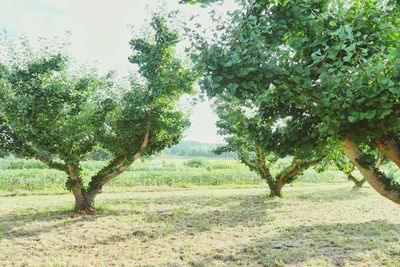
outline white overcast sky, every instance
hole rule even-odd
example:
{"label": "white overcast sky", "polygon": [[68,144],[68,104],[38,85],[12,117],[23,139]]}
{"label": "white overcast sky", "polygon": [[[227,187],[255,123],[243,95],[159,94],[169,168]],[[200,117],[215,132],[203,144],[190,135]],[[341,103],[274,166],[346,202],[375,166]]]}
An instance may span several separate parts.
{"label": "white overcast sky", "polygon": [[[67,31],[71,32],[69,54],[82,64],[93,64],[101,70],[117,70],[121,73],[127,72],[132,66],[127,59],[131,53],[128,43],[132,34],[129,25],[140,28],[151,15],[151,11],[161,4],[156,0],[43,0],[0,0],[0,30],[7,30],[9,34],[17,36],[23,34],[33,41],[41,37],[65,36]],[[218,136],[215,124],[217,118],[207,101],[196,105],[191,118],[192,125],[186,134],[185,140],[194,140],[203,142],[218,143],[222,142],[222,137]],[[186,16],[199,14],[199,20],[204,24],[211,23],[206,10],[198,7],[177,4],[180,0],[165,0],[166,9],[174,10],[179,9]],[[234,10],[234,5],[228,2],[221,10]]]}

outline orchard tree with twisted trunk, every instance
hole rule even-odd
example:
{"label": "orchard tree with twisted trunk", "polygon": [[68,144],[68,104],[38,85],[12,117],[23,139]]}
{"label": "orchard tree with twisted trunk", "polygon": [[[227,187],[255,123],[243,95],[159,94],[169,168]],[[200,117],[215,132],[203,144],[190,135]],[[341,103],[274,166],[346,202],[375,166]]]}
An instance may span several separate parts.
{"label": "orchard tree with twisted trunk", "polygon": [[327,0],[267,0],[265,1],[248,1],[243,6],[242,11],[233,13],[231,22],[226,28],[223,38],[210,44],[198,44],[200,51],[193,57],[204,70],[203,88],[212,96],[228,94],[245,102],[250,99],[263,102],[264,117],[276,116],[282,119],[297,114],[301,109],[305,116],[312,116],[321,135],[340,141],[345,153],[367,181],[379,194],[400,205],[400,184],[375,166],[378,158],[361,147],[370,147],[379,151],[387,158],[400,167],[400,52],[400,5],[398,1],[361,0],[357,1]]}
{"label": "orchard tree with twisted trunk", "polygon": [[[101,77],[89,71],[71,71],[69,62],[61,53],[42,56],[36,56],[29,52],[23,55],[23,60],[16,60],[12,55],[0,62],[0,149],[18,153],[25,157],[40,160],[51,168],[65,172],[67,176],[67,188],[71,190],[75,198],[75,211],[89,214],[95,207],[95,196],[101,192],[104,185],[126,170],[137,159],[157,153],[179,142],[189,122],[186,114],[177,108],[178,99],[184,94],[192,93],[195,77],[192,71],[184,67],[174,53],[174,47],[180,39],[177,32],[169,30],[165,18],[155,15],[151,23],[153,37],[133,39],[130,43],[134,54],[128,60],[138,66],[140,78],[132,80],[129,88],[116,82],[112,74]],[[84,183],[81,162],[90,151],[100,147],[112,153],[112,158],[107,165],[90,178],[88,184]]]}
{"label": "orchard tree with twisted trunk", "polygon": [[[226,144],[219,147],[215,150],[216,153],[235,152],[241,162],[248,166],[250,170],[257,172],[266,182],[270,191],[270,197],[283,197],[282,188],[287,184],[294,182],[305,170],[318,164],[325,158],[328,152],[325,146],[321,145],[325,143],[321,136],[313,129],[313,125],[310,118],[290,118],[283,122],[268,118],[263,117],[259,109],[254,104],[245,106],[233,98],[221,100],[221,96],[216,102],[215,106],[215,110],[219,117],[217,124],[220,134],[224,136]],[[304,138],[294,133],[290,134],[286,131],[293,131],[299,123],[309,123],[308,128],[309,131],[314,131],[314,135],[304,136]],[[290,164],[284,167],[278,174],[274,175],[272,171],[278,160],[284,158],[291,158]],[[278,139],[284,141],[281,143],[277,142]]]}

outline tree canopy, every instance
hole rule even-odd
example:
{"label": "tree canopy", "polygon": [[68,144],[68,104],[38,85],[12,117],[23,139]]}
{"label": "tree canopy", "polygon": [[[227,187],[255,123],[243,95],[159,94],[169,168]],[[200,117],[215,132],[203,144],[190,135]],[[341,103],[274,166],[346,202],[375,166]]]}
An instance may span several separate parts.
{"label": "tree canopy", "polygon": [[[19,64],[14,60],[0,62],[0,149],[18,153],[26,157],[37,159],[54,168],[68,173],[67,185],[75,195],[77,210],[90,211],[94,206],[94,198],[106,183],[127,169],[132,162],[144,155],[151,155],[175,144],[182,138],[183,132],[189,124],[188,118],[176,105],[181,95],[192,92],[195,76],[192,71],[184,67],[174,53],[174,47],[179,40],[178,33],[169,30],[164,18],[156,15],[151,22],[153,37],[133,39],[130,43],[134,54],[128,60],[138,66],[140,77],[131,81],[129,88],[118,82],[112,74],[101,77],[94,72],[81,70],[73,72],[67,57],[61,54],[52,54],[45,56],[34,56],[24,59],[24,64]],[[109,164],[92,177],[88,185],[83,184],[82,169],[80,163],[96,146],[102,148],[113,154]]]}
{"label": "tree canopy", "polygon": [[[249,1],[240,12],[234,13],[223,37],[209,44],[197,44],[201,52],[193,57],[205,74],[201,85],[210,97],[218,97],[222,95],[234,98],[242,103],[255,102],[260,108],[259,116],[268,120],[289,119],[286,132],[280,136],[275,135],[271,140],[277,143],[283,143],[281,139],[298,137],[299,140],[316,132],[325,139],[340,140],[346,153],[374,189],[396,203],[400,203],[400,185],[376,168],[374,162],[376,158],[360,149],[360,145],[366,145],[378,149],[391,160],[400,166],[399,129],[400,56],[399,29],[400,23],[398,2],[369,0],[360,1],[317,0],[302,1]],[[312,123],[314,131],[310,133],[307,121]],[[289,125],[297,119],[298,124]]]}

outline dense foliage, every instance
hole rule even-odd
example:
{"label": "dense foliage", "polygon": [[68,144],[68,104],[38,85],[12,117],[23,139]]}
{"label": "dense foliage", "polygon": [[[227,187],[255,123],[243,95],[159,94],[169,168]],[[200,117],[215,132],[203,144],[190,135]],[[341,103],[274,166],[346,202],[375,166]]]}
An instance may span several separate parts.
{"label": "dense foliage", "polygon": [[[259,107],[257,115],[265,121],[273,121],[284,120],[287,126],[285,134],[270,139],[279,144],[284,144],[285,139],[312,137],[316,133],[328,141],[340,140],[345,152],[352,162],[361,172],[373,188],[396,203],[400,203],[400,185],[375,167],[375,157],[360,150],[360,145],[378,149],[387,157],[400,166],[399,127],[400,80],[399,5],[397,1],[382,1],[372,0],[356,1],[316,0],[302,1],[271,1],[248,1],[240,12],[235,12],[222,37],[209,44],[197,44],[201,52],[193,56],[205,73],[202,85],[210,97],[224,97],[237,99],[241,105],[253,102]],[[289,144],[283,149],[290,149],[293,144]]]}
{"label": "dense foliage", "polygon": [[[154,16],[151,24],[154,34],[152,39],[139,38],[131,41],[133,53],[129,61],[138,66],[140,78],[131,81],[130,89],[116,82],[112,74],[100,78],[95,73],[82,71],[74,72],[70,70],[67,58],[61,54],[52,54],[48,56],[35,56],[24,58],[23,65],[10,59],[9,64],[0,62],[0,149],[18,153],[26,157],[35,158],[52,167],[66,172],[69,176],[67,184],[76,197],[76,210],[90,210],[93,206],[94,197],[101,191],[103,185],[127,169],[132,162],[144,155],[151,155],[175,144],[181,139],[183,132],[190,123],[184,113],[175,107],[181,95],[192,92],[194,77],[190,70],[183,67],[175,55],[173,47],[179,40],[178,33],[169,30],[163,17]],[[84,185],[81,178],[81,161],[96,147],[100,147],[113,154],[109,164],[92,177],[88,185]]]}
{"label": "dense foliage", "polygon": [[[239,160],[245,164],[252,170],[257,172],[267,183],[269,187],[271,196],[277,196],[282,197],[281,189],[285,185],[292,182],[296,179],[308,168],[317,164],[325,158],[328,153],[326,147],[326,142],[310,124],[309,130],[310,134],[306,136],[287,135],[288,131],[293,131],[297,129],[293,126],[299,122],[297,118],[288,119],[286,122],[266,118],[259,115],[260,110],[255,101],[247,101],[247,106],[231,97],[225,99],[221,94],[216,102],[215,109],[219,117],[217,125],[219,129],[219,133],[224,136],[226,144],[216,149],[217,153],[230,152],[235,152],[238,156]],[[278,159],[288,157],[292,158],[291,163],[284,168],[280,173],[275,176],[271,174],[271,169]]]}

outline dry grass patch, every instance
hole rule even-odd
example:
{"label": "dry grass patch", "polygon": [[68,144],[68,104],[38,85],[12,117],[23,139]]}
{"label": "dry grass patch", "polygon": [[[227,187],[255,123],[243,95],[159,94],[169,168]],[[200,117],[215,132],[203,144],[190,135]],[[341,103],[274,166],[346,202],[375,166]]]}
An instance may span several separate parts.
{"label": "dry grass patch", "polygon": [[181,190],[143,192],[103,193],[98,200],[98,212],[92,216],[74,216],[67,204],[72,202],[72,196],[66,195],[0,197],[0,266],[7,266],[400,266],[400,242],[399,207],[382,198],[367,187],[358,192],[351,191],[351,183],[337,185],[317,185],[288,187],[285,199],[268,199],[266,190],[262,188],[224,189],[196,188]]}

